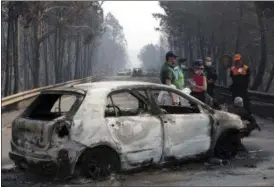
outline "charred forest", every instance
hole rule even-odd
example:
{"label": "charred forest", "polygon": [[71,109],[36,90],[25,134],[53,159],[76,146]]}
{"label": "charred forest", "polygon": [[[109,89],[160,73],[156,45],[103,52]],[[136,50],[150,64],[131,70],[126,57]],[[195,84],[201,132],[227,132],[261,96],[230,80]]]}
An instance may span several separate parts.
{"label": "charred forest", "polygon": [[1,28],[1,69],[2,97],[14,94],[23,91],[45,86],[82,78],[102,73],[107,74],[111,74],[120,68],[124,67],[128,60],[127,47],[127,42],[123,32],[123,28],[115,17],[110,13],[105,15],[102,7],[103,1],[70,1],[66,2],[50,1],[21,1],[8,2],[2,1],[1,15],[2,13]]}
{"label": "charred forest", "polygon": [[229,86],[229,78],[228,74],[229,68],[224,68],[220,60],[222,56],[228,54],[232,56],[236,53],[240,53],[243,58],[243,62],[249,66],[251,71],[251,76],[250,89],[263,92],[274,92],[274,83],[273,79],[274,75],[274,2],[225,2],[185,1],[160,1],[159,6],[164,9],[164,13],[154,13],[152,16],[160,22],[159,27],[155,29],[161,33],[160,43],[156,45],[150,44],[146,45],[140,50],[139,57],[145,67],[160,66],[165,62],[164,58],[166,50],[172,50],[179,56],[187,59],[187,66],[190,67],[195,59],[203,59],[207,56],[213,57],[213,63],[219,75],[218,83],[225,86]]}

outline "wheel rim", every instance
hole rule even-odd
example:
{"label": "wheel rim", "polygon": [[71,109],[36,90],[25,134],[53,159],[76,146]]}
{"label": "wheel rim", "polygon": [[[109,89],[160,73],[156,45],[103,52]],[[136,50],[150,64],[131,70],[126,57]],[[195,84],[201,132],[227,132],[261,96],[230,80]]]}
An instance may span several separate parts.
{"label": "wheel rim", "polygon": [[103,180],[109,177],[111,173],[111,168],[112,170],[111,164],[107,163],[108,164],[100,164],[100,163],[95,161],[91,161],[90,163],[89,161],[87,168],[88,166],[88,170],[90,177],[94,180]]}

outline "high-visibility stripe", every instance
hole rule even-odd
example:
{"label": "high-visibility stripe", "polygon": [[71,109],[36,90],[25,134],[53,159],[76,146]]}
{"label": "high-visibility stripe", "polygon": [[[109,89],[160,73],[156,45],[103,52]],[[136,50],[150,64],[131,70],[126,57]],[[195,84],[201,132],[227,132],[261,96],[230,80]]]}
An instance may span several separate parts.
{"label": "high-visibility stripe", "polygon": [[238,68],[234,66],[231,68],[232,74],[235,75],[246,75],[247,73],[248,66],[244,65],[245,66],[241,67],[241,70],[240,72],[240,68]]}

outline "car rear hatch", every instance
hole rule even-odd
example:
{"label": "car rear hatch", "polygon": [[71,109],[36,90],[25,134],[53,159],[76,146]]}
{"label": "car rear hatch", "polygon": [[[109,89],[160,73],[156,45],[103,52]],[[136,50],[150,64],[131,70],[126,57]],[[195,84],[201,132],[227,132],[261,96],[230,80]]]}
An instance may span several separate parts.
{"label": "car rear hatch", "polygon": [[42,92],[32,103],[24,112],[23,114],[13,121],[12,126],[12,141],[16,146],[24,149],[24,151],[37,150],[42,150],[46,149],[50,146],[52,138],[52,133],[54,129],[57,125],[64,124],[65,121],[70,121],[80,106],[85,96],[85,92],[68,90],[51,90]]}
{"label": "car rear hatch", "polygon": [[37,120],[25,118],[18,118],[13,122],[12,127],[12,140],[15,145],[25,149],[25,150],[32,149],[44,149],[49,146],[51,136],[49,135],[51,134],[54,123],[54,121],[47,121]]}

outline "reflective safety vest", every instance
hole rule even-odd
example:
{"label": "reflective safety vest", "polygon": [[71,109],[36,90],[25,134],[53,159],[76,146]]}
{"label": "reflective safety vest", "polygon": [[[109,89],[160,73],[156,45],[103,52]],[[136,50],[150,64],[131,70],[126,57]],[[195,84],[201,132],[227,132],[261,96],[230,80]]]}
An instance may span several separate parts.
{"label": "reflective safety vest", "polygon": [[181,69],[178,68],[180,67],[175,67],[174,70],[176,78],[174,82],[175,85],[177,89],[181,89],[180,90],[184,88],[184,75]]}
{"label": "reflective safety vest", "polygon": [[237,67],[233,66],[231,69],[232,73],[232,75],[247,75],[247,71],[248,67],[249,66],[243,65],[243,67]]}
{"label": "reflective safety vest", "polygon": [[170,82],[177,87],[176,84],[176,73],[172,67],[168,67],[168,68],[170,71],[171,73],[172,71],[172,76],[175,78]]}

